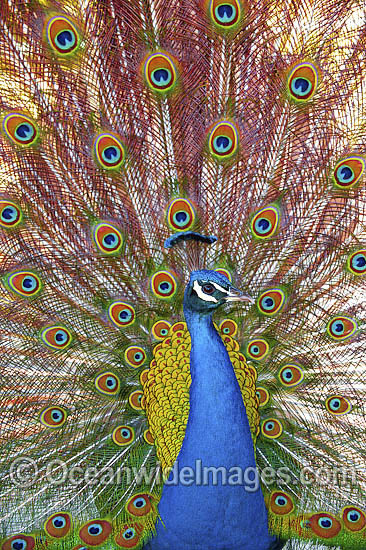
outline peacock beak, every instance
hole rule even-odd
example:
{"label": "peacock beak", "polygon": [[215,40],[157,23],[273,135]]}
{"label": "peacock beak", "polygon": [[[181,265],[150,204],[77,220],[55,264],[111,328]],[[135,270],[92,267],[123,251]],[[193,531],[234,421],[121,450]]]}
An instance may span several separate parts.
{"label": "peacock beak", "polygon": [[231,287],[228,294],[225,298],[226,303],[227,302],[248,302],[252,304],[256,303],[255,302],[255,301],[252,297],[248,295],[243,293],[239,290],[234,287]]}

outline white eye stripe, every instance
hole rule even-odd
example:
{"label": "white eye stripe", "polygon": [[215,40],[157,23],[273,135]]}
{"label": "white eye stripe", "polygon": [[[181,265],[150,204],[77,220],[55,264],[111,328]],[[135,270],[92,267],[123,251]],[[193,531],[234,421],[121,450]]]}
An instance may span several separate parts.
{"label": "white eye stripe", "polygon": [[218,300],[213,296],[206,294],[202,291],[201,287],[198,282],[199,281],[194,281],[193,286],[193,288],[197,294],[199,298],[207,302],[211,302],[218,303]]}
{"label": "white eye stripe", "polygon": [[224,288],[218,284],[214,282],[210,281],[201,281],[205,284],[206,283],[208,283],[212,285],[218,290],[226,294],[229,294],[230,291]]}

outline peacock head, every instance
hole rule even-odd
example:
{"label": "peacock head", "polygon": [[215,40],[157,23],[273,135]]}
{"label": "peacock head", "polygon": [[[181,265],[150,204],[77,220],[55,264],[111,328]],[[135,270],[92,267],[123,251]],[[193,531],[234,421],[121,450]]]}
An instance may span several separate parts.
{"label": "peacock head", "polygon": [[218,272],[209,270],[199,270],[191,273],[189,282],[185,290],[184,301],[184,310],[202,315],[210,315],[215,310],[224,304],[230,302],[254,302],[253,298],[243,294],[231,284],[228,278]]}

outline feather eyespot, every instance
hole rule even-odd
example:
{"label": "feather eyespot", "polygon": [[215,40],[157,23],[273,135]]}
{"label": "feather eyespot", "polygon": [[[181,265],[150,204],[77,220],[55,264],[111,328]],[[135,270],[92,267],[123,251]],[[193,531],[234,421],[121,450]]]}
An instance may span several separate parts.
{"label": "feather eyespot", "polygon": [[120,138],[110,133],[104,133],[97,136],[94,141],[93,148],[96,159],[99,165],[106,170],[117,170],[122,166],[125,161],[126,153],[125,147]]}
{"label": "feather eyespot", "polygon": [[103,254],[107,255],[111,255],[119,253],[122,247],[123,241],[122,235],[120,231],[113,225],[105,222],[101,222],[94,227],[93,235],[95,243],[97,247]]}
{"label": "feather eyespot", "polygon": [[333,178],[334,186],[338,188],[344,189],[348,189],[354,187],[358,183],[364,172],[365,168],[365,161],[362,157],[352,156],[342,160],[335,166],[333,174]]}
{"label": "feather eyespot", "polygon": [[347,339],[354,335],[358,329],[357,323],[352,319],[348,317],[344,316],[333,317],[328,323],[326,329],[329,336],[333,339],[337,341],[342,341]]}
{"label": "feather eyespot", "polygon": [[221,30],[226,30],[233,29],[240,20],[241,16],[241,5],[239,0],[210,0],[209,7],[209,11],[210,17],[214,24]]}
{"label": "feather eyespot", "polygon": [[6,200],[0,200],[0,225],[6,228],[12,228],[18,225],[22,220],[22,212],[20,208],[14,203],[10,201]]}
{"label": "feather eyespot", "polygon": [[136,346],[130,346],[125,350],[124,357],[127,363],[131,366],[135,368],[137,368],[144,364],[146,360],[146,353],[143,348]]}
{"label": "feather eyespot", "polygon": [[281,436],[283,429],[282,424],[277,420],[272,418],[266,420],[262,422],[261,429],[262,434],[266,437],[271,439],[275,439]]}
{"label": "feather eyespot", "polygon": [[358,276],[366,274],[366,249],[362,250],[359,250],[353,253],[348,257],[347,264],[348,270],[354,275]]}
{"label": "feather eyespot", "polygon": [[153,509],[151,501],[151,495],[144,493],[140,493],[142,494],[137,494],[131,497],[126,504],[126,509],[128,513],[134,516],[140,517],[147,516]]}
{"label": "feather eyespot", "polygon": [[300,102],[307,101],[313,97],[317,88],[318,82],[318,72],[316,68],[313,64],[304,62],[297,65],[292,69],[288,78],[288,91],[290,98]]}
{"label": "feather eyespot", "polygon": [[272,316],[276,314],[281,310],[285,303],[286,296],[283,290],[278,288],[269,289],[260,295],[257,301],[257,305],[259,312],[267,316]]}
{"label": "feather eyespot", "polygon": [[275,491],[271,494],[270,501],[270,509],[274,514],[279,515],[286,515],[292,512],[294,508],[294,504],[292,499],[287,493],[280,491]]}
{"label": "feather eyespot", "polygon": [[71,518],[70,514],[62,512],[56,513],[49,517],[45,523],[44,529],[46,533],[50,536],[54,538],[62,538],[66,536],[70,530],[72,525]]}
{"label": "feather eyespot", "polygon": [[225,160],[233,156],[238,151],[239,143],[239,133],[236,126],[233,122],[227,121],[221,121],[217,123],[209,130],[208,137],[208,144],[210,153],[218,160]]}
{"label": "feather eyespot", "polygon": [[3,120],[3,130],[7,137],[14,143],[20,146],[29,147],[35,143],[39,135],[38,129],[34,121],[29,117],[20,113],[8,113]]}
{"label": "feather eyespot", "polygon": [[149,429],[144,432],[144,440],[150,445],[154,445],[154,439]]}
{"label": "feather eyespot", "polygon": [[131,525],[125,525],[121,532],[115,537],[115,541],[117,545],[123,548],[135,548],[139,543],[143,529],[143,525],[135,523]]}
{"label": "feather eyespot", "polygon": [[79,535],[82,541],[91,546],[98,546],[104,543],[109,537],[112,531],[112,525],[108,521],[104,520],[92,520],[85,524],[79,531]]}
{"label": "feather eyespot", "polygon": [[33,297],[37,295],[40,291],[42,287],[42,284],[40,279],[35,273],[27,271],[18,271],[11,274],[7,276],[7,281],[9,288],[16,293],[24,297]]}
{"label": "feather eyespot", "polygon": [[234,336],[237,334],[238,326],[236,322],[230,319],[225,319],[220,323],[219,328],[222,334],[226,336]]}
{"label": "feather eyespot", "polygon": [[166,299],[170,299],[176,293],[177,287],[177,281],[173,274],[167,271],[159,271],[152,276],[150,285],[152,290],[153,294],[159,298]]}
{"label": "feather eyespot", "polygon": [[51,406],[46,408],[41,412],[40,417],[40,422],[45,426],[52,429],[57,429],[62,427],[65,423],[68,415],[66,410],[62,407],[58,406]]}
{"label": "feather eyespot", "polygon": [[280,370],[278,374],[279,379],[282,385],[288,387],[292,387],[296,386],[302,382],[304,378],[304,372],[298,365],[292,364],[285,364]]}
{"label": "feather eyespot", "polygon": [[231,273],[226,269],[222,268],[219,268],[215,269],[216,272],[226,277],[231,282],[232,282],[232,278]]}
{"label": "feather eyespot", "polygon": [[325,405],[328,412],[334,415],[343,415],[349,413],[352,408],[351,403],[345,398],[338,395],[334,395],[327,398],[325,402]]}
{"label": "feather eyespot", "polygon": [[6,540],[2,545],[2,550],[32,550],[35,546],[35,541],[34,537],[23,534],[19,534],[11,537]]}
{"label": "feather eyespot", "polygon": [[62,56],[66,56],[74,54],[80,45],[80,38],[77,29],[70,19],[64,16],[55,16],[47,21],[46,28],[46,36],[49,44],[56,53]]}
{"label": "feather eyespot", "polygon": [[108,315],[110,320],[118,327],[126,327],[132,325],[135,321],[136,313],[135,315],[135,310],[130,304],[120,301],[111,303],[108,309]]}
{"label": "feather eyespot", "polygon": [[113,396],[117,395],[119,393],[121,384],[118,376],[112,372],[105,372],[98,375],[95,379],[94,384],[97,391],[103,394]]}
{"label": "feather eyespot", "polygon": [[342,513],[343,523],[347,530],[354,532],[358,532],[363,530],[366,526],[366,516],[364,512],[360,509],[354,506],[348,506],[342,509]]}
{"label": "feather eyespot", "polygon": [[161,52],[157,52],[148,56],[143,65],[143,73],[148,86],[155,91],[161,93],[165,93],[171,90],[177,82],[177,73],[176,62],[172,57],[165,53]]}
{"label": "feather eyespot", "polygon": [[69,330],[62,326],[51,326],[43,329],[41,333],[41,338],[44,344],[51,348],[59,350],[65,350],[71,344],[72,340],[72,336]]}
{"label": "feather eyespot", "polygon": [[137,391],[132,392],[129,397],[129,403],[132,408],[136,410],[141,410],[143,409],[142,405],[143,399],[143,392],[140,390],[135,390]]}
{"label": "feather eyespot", "polygon": [[256,213],[251,222],[251,229],[252,233],[256,238],[261,239],[266,239],[272,237],[276,232],[278,228],[279,224],[280,217],[280,213],[278,208],[274,206],[269,206],[263,208]]}
{"label": "feather eyespot", "polygon": [[172,201],[169,205],[167,211],[167,220],[168,224],[173,230],[178,231],[186,231],[190,230],[193,226],[195,222],[195,211],[190,201],[182,198],[179,198]]}
{"label": "feather eyespot", "polygon": [[163,340],[168,336],[171,325],[168,321],[162,320],[158,320],[160,321],[155,322],[151,330],[153,337],[158,340]]}
{"label": "feather eyespot", "polygon": [[113,431],[112,435],[112,439],[115,444],[119,446],[124,446],[128,445],[134,441],[135,437],[135,432],[133,428],[128,426],[119,426]]}
{"label": "feather eyespot", "polygon": [[319,513],[314,515],[310,519],[310,526],[313,532],[317,535],[322,538],[330,538],[335,537],[339,533],[341,529],[341,525],[339,521],[328,513]]}
{"label": "feather eyespot", "polygon": [[269,391],[266,389],[262,387],[257,387],[256,390],[256,396],[258,397],[259,407],[263,407],[269,402],[270,396]]}
{"label": "feather eyespot", "polygon": [[247,353],[250,358],[258,361],[264,359],[268,355],[270,348],[268,342],[264,339],[258,338],[249,341],[246,348]]}

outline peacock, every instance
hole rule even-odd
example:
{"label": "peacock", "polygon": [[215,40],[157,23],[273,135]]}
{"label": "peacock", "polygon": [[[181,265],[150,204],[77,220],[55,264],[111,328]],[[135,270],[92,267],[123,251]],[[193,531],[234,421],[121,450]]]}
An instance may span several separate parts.
{"label": "peacock", "polygon": [[366,198],[365,3],[355,0],[3,0],[0,7],[0,392],[1,550],[199,550],[362,549],[366,548],[366,337]]}

